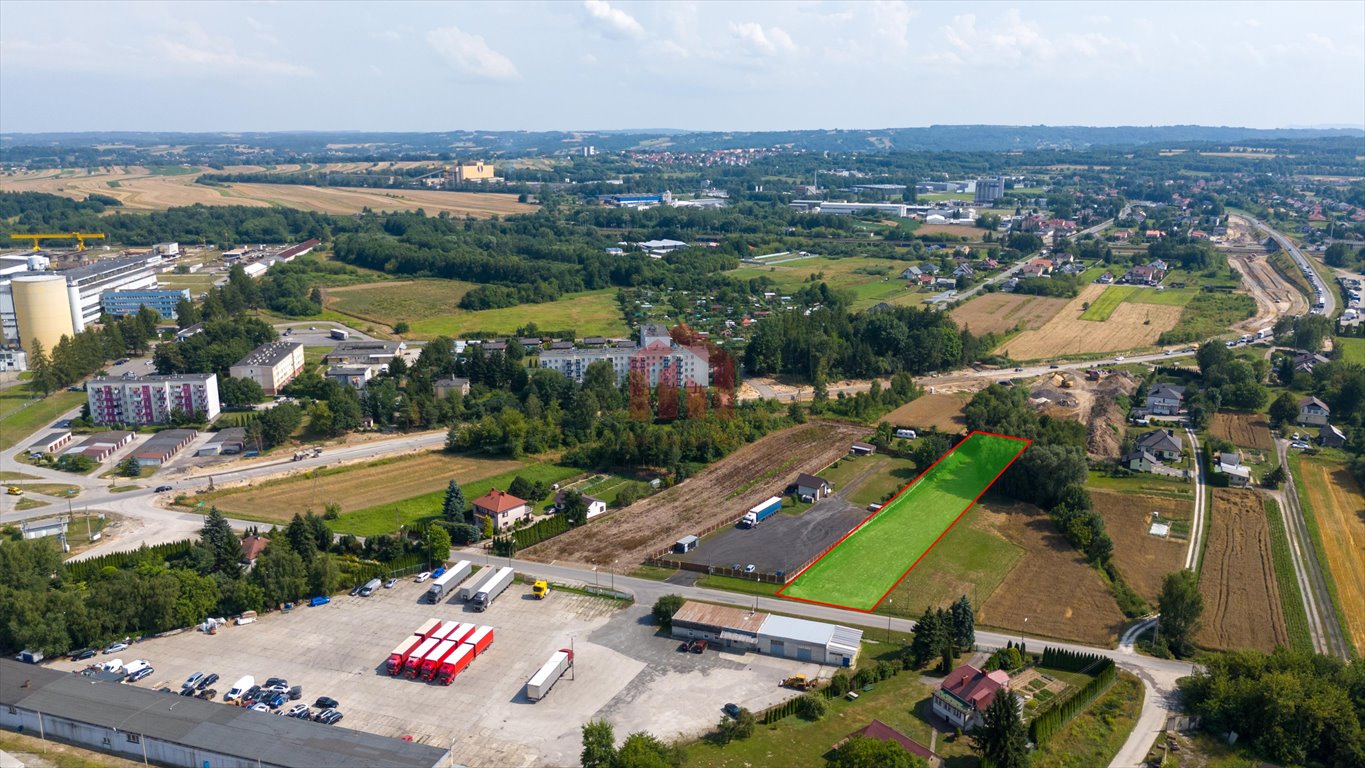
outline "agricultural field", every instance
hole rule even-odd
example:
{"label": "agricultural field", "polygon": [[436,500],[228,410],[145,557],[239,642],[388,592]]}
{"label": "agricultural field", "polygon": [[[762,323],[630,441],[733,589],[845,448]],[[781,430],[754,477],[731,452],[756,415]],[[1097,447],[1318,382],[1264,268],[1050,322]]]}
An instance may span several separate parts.
{"label": "agricultural field", "polygon": [[891,260],[856,257],[841,258],[813,257],[768,265],[744,265],[725,274],[738,279],[749,279],[762,276],[773,280],[780,293],[793,293],[808,283],[812,276],[833,288],[854,293],[853,309],[860,311],[883,301],[895,304],[916,303],[929,294],[921,294],[898,275],[910,264]]}
{"label": "agricultural field", "polygon": [[1099,297],[1083,313],[1080,319],[1091,321],[1102,322],[1108,319],[1122,302],[1129,300],[1140,290],[1146,290],[1135,286],[1121,286],[1115,285],[1106,287]]}
{"label": "agricultural field", "polygon": [[1219,412],[1213,417],[1209,430],[1213,436],[1227,441],[1239,447],[1263,451],[1273,451],[1275,447],[1266,416],[1258,413],[1243,413]]}
{"label": "agricultural field", "polygon": [[1119,304],[1104,322],[1098,322],[1082,319],[1085,304],[1096,301],[1107,286],[1092,284],[1087,286],[1053,317],[1037,329],[1026,330],[1004,343],[997,351],[1009,355],[1017,360],[1040,360],[1068,354],[1105,353],[1151,348],[1159,335],[1175,326],[1183,311],[1182,307],[1124,302]]}
{"label": "agricultural field", "polygon": [[1319,535],[1331,579],[1335,586],[1334,597],[1345,619],[1346,629],[1355,648],[1365,648],[1365,518],[1361,515],[1365,507],[1365,497],[1356,481],[1343,464],[1305,459],[1300,460],[1299,470],[1304,486],[1300,491],[1307,501],[1305,513],[1310,515]]}
{"label": "agricultural field", "polygon": [[195,501],[205,501],[205,507],[216,506],[228,516],[286,522],[296,513],[309,509],[321,514],[326,503],[339,503],[343,514],[431,492],[443,492],[452,477],[463,484],[520,469],[526,463],[518,460],[477,458],[434,451],[413,456],[319,471],[315,477],[308,473],[267,481],[258,485],[226,489],[196,496]]}
{"label": "agricultural field", "polygon": [[391,327],[399,321],[414,322],[459,313],[459,300],[476,285],[472,283],[454,280],[405,280],[373,283],[326,289],[324,293],[324,307],[344,315]]}
{"label": "agricultural field", "polygon": [[936,393],[923,395],[885,415],[881,420],[898,427],[908,427],[920,430],[934,429],[949,434],[959,434],[966,430],[966,423],[962,412],[969,397],[965,395],[944,393]]}
{"label": "agricultural field", "polygon": [[479,331],[497,334],[512,334],[530,322],[547,331],[573,330],[578,337],[590,336],[621,337],[630,335],[631,329],[626,325],[613,288],[564,295],[554,302],[539,304],[524,304],[503,308],[474,311],[457,310],[411,322],[408,337],[426,339],[442,336],[458,337],[463,334]]}
{"label": "agricultural field", "polygon": [[973,225],[929,223],[923,223],[914,230],[916,235],[964,237],[977,242],[986,231]]}
{"label": "agricultural field", "polygon": [[[196,179],[208,169],[177,166],[149,168],[135,166],[103,168],[89,174],[84,170],[39,171],[4,177],[0,182],[0,191],[36,191],[82,200],[92,192],[121,200],[124,210],[143,211],[198,204],[267,207],[275,206],[338,214],[355,214],[366,208],[377,211],[414,210],[420,208],[432,215],[443,212],[481,217],[531,212],[536,206],[516,202],[516,195],[508,194],[311,186],[282,184],[233,184],[213,185],[197,184]],[[257,167],[243,166],[224,169],[229,172],[263,170]],[[281,166],[279,170],[297,170],[297,166]]]}
{"label": "agricultural field", "polygon": [[1208,523],[1208,537],[1198,584],[1204,601],[1202,624],[1194,638],[1201,647],[1221,650],[1250,648],[1269,652],[1277,645],[1290,645],[1274,570],[1272,546],[1266,514],[1260,497],[1255,491],[1215,488]]}
{"label": "agricultural field", "polygon": [[784,597],[869,611],[882,601],[906,572],[913,568],[1027,446],[1027,441],[976,433],[941,458],[933,467],[778,593]]}
{"label": "agricultural field", "polygon": [[[1193,503],[1153,496],[1131,495],[1092,490],[1091,495],[1094,507],[1104,520],[1106,530],[1114,541],[1114,560],[1125,581],[1146,600],[1155,604],[1165,575],[1183,568],[1188,542],[1188,532]],[[1171,535],[1164,539],[1148,533],[1152,523],[1158,521],[1171,524]]]}
{"label": "agricultural field", "polygon": [[772,485],[786,482],[800,472],[818,472],[848,453],[850,443],[866,436],[867,428],[837,423],[811,422],[770,434],[743,447],[680,484],[618,512],[568,532],[519,553],[527,559],[543,562],[563,560],[601,565],[642,562],[687,534],[703,534],[736,520],[743,511],[772,495]]}
{"label": "agricultural field", "polygon": [[983,293],[950,311],[950,315],[959,326],[969,329],[975,334],[1004,333],[1013,330],[1017,327],[1027,330],[1039,329],[1068,304],[1068,299],[999,292]]}
{"label": "agricultural field", "polygon": [[1337,336],[1333,341],[1335,347],[1341,351],[1341,356],[1344,361],[1361,365],[1365,365],[1365,338],[1349,337],[1343,337]]}

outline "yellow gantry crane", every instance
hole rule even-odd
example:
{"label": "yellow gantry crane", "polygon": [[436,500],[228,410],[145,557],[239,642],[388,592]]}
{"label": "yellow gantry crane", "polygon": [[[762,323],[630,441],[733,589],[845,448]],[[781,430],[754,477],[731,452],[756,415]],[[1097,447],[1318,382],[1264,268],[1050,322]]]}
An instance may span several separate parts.
{"label": "yellow gantry crane", "polygon": [[104,239],[105,235],[101,233],[86,233],[73,232],[69,233],[55,233],[11,234],[9,238],[19,240],[33,240],[33,251],[39,251],[39,241],[43,239],[75,239],[77,243],[77,250],[85,250],[85,239]]}

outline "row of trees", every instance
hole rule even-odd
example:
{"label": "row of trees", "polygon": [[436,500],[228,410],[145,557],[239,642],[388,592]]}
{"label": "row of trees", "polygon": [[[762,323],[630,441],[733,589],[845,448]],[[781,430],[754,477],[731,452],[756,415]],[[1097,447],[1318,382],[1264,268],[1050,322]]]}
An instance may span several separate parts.
{"label": "row of trees", "polygon": [[138,313],[116,319],[105,318],[106,322],[100,328],[92,327],[70,336],[64,335],[51,350],[46,350],[36,338],[25,345],[28,352],[28,365],[32,375],[30,386],[45,396],[55,390],[70,386],[102,368],[108,361],[130,354],[143,354],[156,336],[159,315],[153,310],[144,306]]}

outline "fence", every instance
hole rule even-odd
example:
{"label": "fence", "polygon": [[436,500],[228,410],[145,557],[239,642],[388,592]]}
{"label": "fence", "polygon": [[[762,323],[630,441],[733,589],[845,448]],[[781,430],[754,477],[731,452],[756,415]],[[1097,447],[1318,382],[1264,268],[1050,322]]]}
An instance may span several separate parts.
{"label": "fence", "polygon": [[1118,672],[1116,665],[1111,659],[1094,655],[1045,648],[1040,665],[1062,670],[1091,673],[1095,675],[1086,685],[1069,698],[1039,715],[1029,724],[1030,739],[1036,744],[1041,744],[1054,735],[1068,722],[1083,711],[1090,703],[1110,687],[1117,678]]}

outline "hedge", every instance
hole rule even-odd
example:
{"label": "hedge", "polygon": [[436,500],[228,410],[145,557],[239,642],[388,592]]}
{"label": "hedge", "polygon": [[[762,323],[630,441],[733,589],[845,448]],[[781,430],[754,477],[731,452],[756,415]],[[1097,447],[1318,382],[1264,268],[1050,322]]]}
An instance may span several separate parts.
{"label": "hedge", "polygon": [[143,562],[160,562],[173,560],[188,554],[196,543],[192,539],[149,546],[144,545],[135,550],[111,553],[106,555],[79,561],[64,563],[63,568],[64,577],[73,581],[88,581],[97,576],[107,567],[119,569],[131,568]]}
{"label": "hedge", "polygon": [[[1057,733],[1066,723],[1086,709],[1091,702],[1107,689],[1116,680],[1118,672],[1116,665],[1111,659],[1101,658],[1099,670],[1091,680],[1075,694],[1057,706],[1053,707],[1035,718],[1029,725],[1030,738],[1036,744],[1040,745]],[[1083,657],[1089,654],[1072,654],[1078,657]]]}

